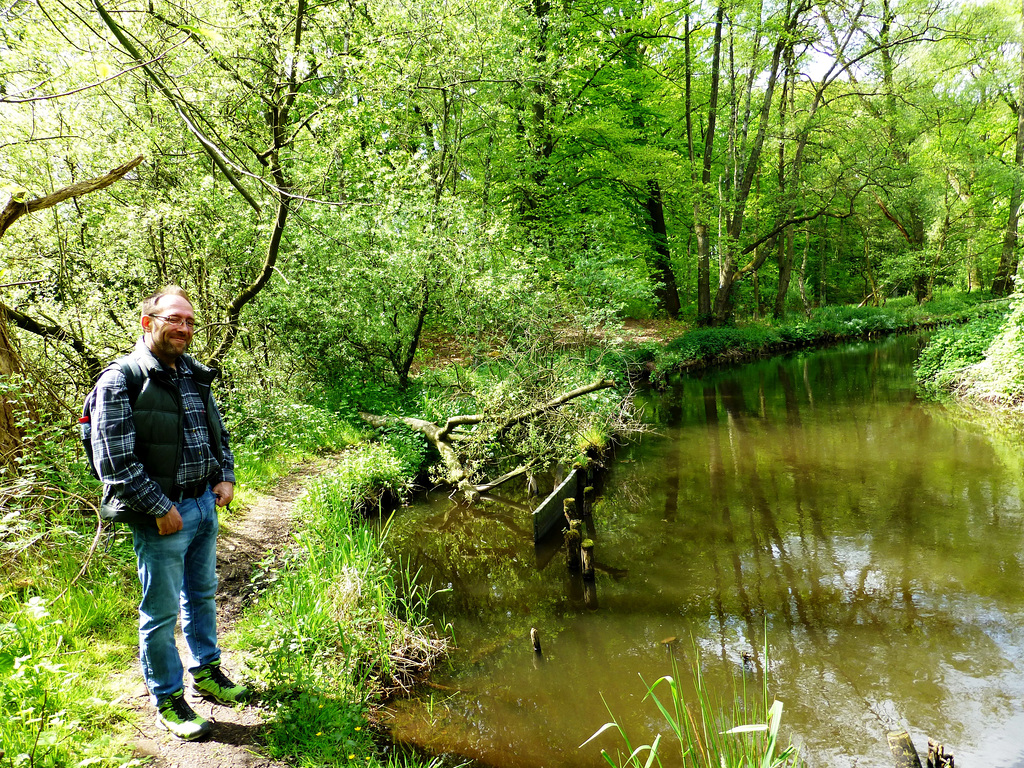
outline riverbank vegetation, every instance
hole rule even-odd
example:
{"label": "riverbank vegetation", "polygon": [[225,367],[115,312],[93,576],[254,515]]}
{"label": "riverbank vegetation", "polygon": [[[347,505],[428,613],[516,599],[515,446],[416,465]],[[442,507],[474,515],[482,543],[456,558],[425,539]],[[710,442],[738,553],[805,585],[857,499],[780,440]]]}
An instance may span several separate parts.
{"label": "riverbank vegetation", "polygon": [[[191,352],[225,372],[218,389],[239,461],[240,494],[271,487],[301,456],[342,455],[337,473],[311,488],[296,549],[262,570],[267,587],[236,641],[250,646],[260,686],[282,702],[280,723],[327,711],[346,738],[328,747],[339,761],[350,739],[363,750],[365,706],[389,688],[395,644],[427,636],[417,589],[397,563],[383,564],[356,511],[404,496],[414,483],[450,482],[472,495],[505,477],[575,460],[630,426],[629,387],[635,380],[827,342],[955,322],[937,333],[949,355],[922,375],[988,401],[1020,402],[1015,310],[999,322],[1018,267],[1017,231],[1024,149],[1018,10],[987,4],[636,3],[356,2],[341,6],[297,0],[192,3],[0,2],[0,579],[0,761],[61,765],[130,761],[119,671],[134,667],[134,573],[130,545],[95,528],[96,487],[86,473],[74,429],[82,398],[101,369],[138,336],[137,301],[168,281],[191,292],[200,324]],[[283,724],[272,729],[276,753],[327,761],[328,745],[297,740]],[[335,603],[306,584],[362,584],[356,603]],[[280,636],[258,630],[272,616],[284,623]],[[338,683],[347,696],[326,703],[324,689]],[[306,697],[300,702],[281,693],[291,684]],[[636,324],[656,331],[635,342]],[[317,676],[309,668],[336,654]]]}
{"label": "riverbank vegetation", "polygon": [[648,686],[644,701],[652,702],[666,728],[664,733],[644,734],[641,738],[651,738],[650,743],[634,745],[635,738],[615,717],[596,731],[580,748],[585,747],[607,731],[616,733],[621,739],[626,751],[615,750],[615,757],[605,748],[600,752],[604,762],[612,768],[649,768],[666,764],[682,766],[686,768],[708,768],[758,766],[762,768],[801,768],[804,764],[793,744],[783,746],[779,734],[784,706],[777,698],[767,705],[770,698],[767,673],[760,675],[760,686],[752,685],[745,670],[733,682],[733,689],[728,696],[710,687],[701,672],[699,653],[695,648],[696,659],[689,672],[681,672],[678,660],[672,656],[671,672]]}

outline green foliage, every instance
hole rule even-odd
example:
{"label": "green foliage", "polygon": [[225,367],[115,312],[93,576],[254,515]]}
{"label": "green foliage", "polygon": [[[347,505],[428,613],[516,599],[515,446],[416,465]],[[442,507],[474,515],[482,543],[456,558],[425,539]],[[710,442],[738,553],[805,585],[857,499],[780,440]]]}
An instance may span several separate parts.
{"label": "green foliage", "polygon": [[[605,762],[613,768],[649,768],[663,765],[662,758],[666,748],[676,753],[665,759],[672,765],[680,764],[686,768],[799,768],[803,763],[793,745],[780,749],[779,734],[783,705],[776,699],[770,707],[767,676],[763,676],[761,691],[754,695],[748,688],[745,672],[740,680],[735,680],[731,706],[709,689],[702,674],[698,652],[691,671],[696,701],[687,700],[676,657],[672,656],[672,673],[661,678],[648,687],[646,697],[653,701],[675,744],[670,746],[659,732],[650,743],[634,746],[624,727],[614,718],[599,729],[581,747],[609,730],[616,730],[625,745],[626,753],[616,751],[614,759],[604,748],[601,753]],[[668,687],[667,701],[659,698],[658,692]]]}
{"label": "green foliage", "polygon": [[302,692],[296,696],[278,701],[273,714],[273,725],[268,731],[267,747],[270,756],[276,758],[292,758],[295,765],[309,767],[350,765],[355,766],[378,765],[375,753],[376,749],[367,726],[365,705],[329,695]]}
{"label": "green foliage", "polygon": [[22,603],[9,593],[0,598],[0,607],[5,618],[0,625],[0,739],[4,752],[2,756],[11,765],[66,767],[86,765],[113,766],[140,765],[139,761],[132,759],[130,746],[111,737],[110,724],[124,718],[124,707],[103,696],[103,691],[89,675],[91,668],[66,640],[70,634],[72,641],[85,639],[81,627],[69,626],[51,612],[53,607],[38,595]]}
{"label": "green foliage", "polygon": [[960,381],[968,367],[983,360],[994,338],[1004,327],[1005,317],[1002,312],[993,311],[979,316],[963,325],[943,328],[933,335],[919,357],[915,369],[918,380],[924,389],[934,394],[948,393],[950,389]]}
{"label": "green foliage", "polygon": [[[423,435],[402,424],[395,424],[382,430],[381,436],[383,444],[390,449],[390,454],[394,456],[398,464],[400,475],[409,478],[415,477],[423,468],[426,460],[429,448],[427,441]],[[386,479],[386,484],[389,490],[397,491],[401,489],[402,484],[396,482],[395,477]]]}
{"label": "green foliage", "polygon": [[730,352],[743,353],[759,349],[772,337],[766,328],[751,325],[743,327],[701,328],[694,329],[666,345],[666,354],[675,356],[680,362],[699,361],[707,361]]}
{"label": "green foliage", "polygon": [[361,432],[354,424],[353,413],[346,419],[327,404],[325,396],[316,390],[304,393],[269,387],[246,386],[241,384],[230,390],[218,393],[239,471],[247,484],[258,486],[272,480],[279,472],[266,472],[267,466],[282,461],[286,464],[306,456],[337,451],[360,440]]}
{"label": "green foliage", "polygon": [[926,388],[933,392],[954,390],[958,396],[1005,407],[1018,407],[1024,400],[1024,355],[1020,341],[1024,325],[1024,300],[1017,294],[1011,302],[994,302],[979,310],[978,316],[964,328],[964,332],[961,336],[952,331],[937,336],[925,351],[918,369],[918,378]]}

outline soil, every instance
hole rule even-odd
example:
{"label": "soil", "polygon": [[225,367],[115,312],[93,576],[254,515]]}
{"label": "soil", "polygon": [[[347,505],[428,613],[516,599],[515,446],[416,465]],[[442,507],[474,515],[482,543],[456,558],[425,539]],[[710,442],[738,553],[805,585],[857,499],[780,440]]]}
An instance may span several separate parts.
{"label": "soil", "polygon": [[[203,741],[183,742],[156,725],[154,710],[137,668],[126,674],[126,689],[132,690],[127,703],[138,712],[138,732],[134,744],[137,758],[150,758],[149,765],[163,768],[286,768],[287,764],[264,756],[264,731],[268,715],[257,699],[245,707],[230,708],[186,695],[194,711],[214,723],[213,732]],[[256,495],[247,506],[223,517],[218,549],[218,635],[222,640],[231,629],[254,592],[253,575],[257,564],[269,554],[282,552],[291,542],[294,503],[309,479],[322,472],[326,463],[311,462],[298,467],[267,495]],[[244,660],[222,643],[223,667],[234,680],[245,681]],[[178,627],[178,648],[183,660],[189,659]]]}

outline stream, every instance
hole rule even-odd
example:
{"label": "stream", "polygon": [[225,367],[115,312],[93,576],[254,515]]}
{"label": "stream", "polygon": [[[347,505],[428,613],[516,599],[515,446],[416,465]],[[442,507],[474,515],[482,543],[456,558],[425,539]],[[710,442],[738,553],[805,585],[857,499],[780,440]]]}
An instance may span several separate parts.
{"label": "stream", "polygon": [[[1024,522],[1020,447],[984,431],[951,407],[924,401],[917,394],[912,365],[924,341],[904,336],[705,371],[642,398],[648,434],[617,451],[596,492],[589,535],[594,539],[598,574],[592,592],[567,571],[558,533],[535,546],[525,492],[502,490],[510,498],[471,509],[455,506],[440,490],[397,513],[389,534],[390,546],[438,590],[430,611],[438,627],[449,626],[459,647],[416,696],[393,704],[391,725],[395,740],[496,768],[603,765],[600,749],[622,750],[622,740],[611,731],[580,747],[614,713],[637,746],[669,730],[646,693],[676,660],[685,681],[695,665],[729,710],[741,676],[757,691],[766,674],[771,695],[784,703],[782,736],[799,745],[808,766],[892,766],[884,734],[906,727],[923,759],[929,736],[943,743],[961,768],[1024,768]],[[532,627],[539,630],[544,655],[536,657],[529,642]]]}

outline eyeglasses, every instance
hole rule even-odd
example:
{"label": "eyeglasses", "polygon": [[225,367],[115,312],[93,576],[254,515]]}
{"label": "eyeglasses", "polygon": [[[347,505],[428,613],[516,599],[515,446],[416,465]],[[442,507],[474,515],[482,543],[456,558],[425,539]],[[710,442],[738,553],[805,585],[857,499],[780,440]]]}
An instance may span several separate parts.
{"label": "eyeglasses", "polygon": [[193,332],[197,327],[194,320],[184,318],[177,316],[164,316],[153,314],[149,314],[150,317],[161,320],[169,325],[176,327],[180,327],[184,326]]}

